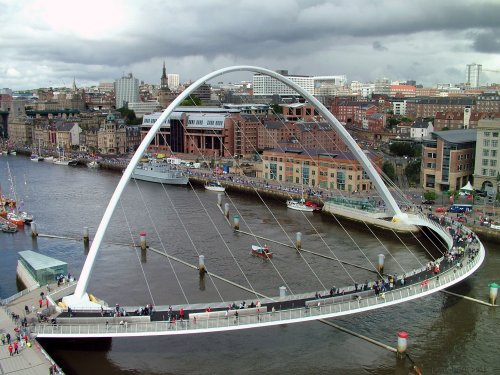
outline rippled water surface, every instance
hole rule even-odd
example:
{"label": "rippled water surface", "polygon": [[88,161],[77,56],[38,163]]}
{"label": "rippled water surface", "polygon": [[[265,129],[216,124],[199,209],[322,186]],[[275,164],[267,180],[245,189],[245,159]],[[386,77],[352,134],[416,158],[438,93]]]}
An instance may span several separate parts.
{"label": "rippled water surface", "polygon": [[[130,182],[111,222],[89,284],[89,291],[111,304],[140,305],[152,302],[157,305],[190,303],[252,299],[254,295],[218,281],[200,282],[196,271],[149,251],[145,257],[130,244],[138,244],[138,232],[145,231],[150,246],[196,265],[199,253],[205,255],[205,263],[210,271],[268,295],[278,295],[279,286],[286,284],[289,291],[299,293],[362,282],[373,277],[372,273],[304,253],[300,255],[287,246],[269,243],[275,255],[273,264],[249,255],[250,245],[258,242],[255,237],[233,233],[216,204],[218,194],[196,189]],[[110,374],[135,373],[159,374],[282,373],[305,374],[329,373],[370,374],[408,374],[409,361],[397,361],[392,353],[318,322],[223,333],[172,337],[116,339],[99,343],[73,343],[52,341],[45,344],[49,352],[69,374],[105,373]],[[383,309],[334,320],[338,324],[395,347],[398,330],[410,332],[409,353],[425,374],[446,374],[493,373],[500,370],[497,346],[500,336],[498,310],[440,293],[427,298]],[[230,203],[230,214],[240,214],[242,230],[293,246],[296,231],[301,231],[303,248],[371,268],[376,264],[377,254],[386,253],[386,270],[399,273],[425,263],[428,256],[415,239],[404,237],[405,246],[393,235],[378,231],[375,237],[361,224],[345,224],[350,236],[330,217],[287,210],[279,202],[267,201],[270,212],[258,198],[233,195],[223,200]],[[3,191],[8,193],[7,161],[14,176],[18,198],[25,202],[25,208],[35,214],[39,232],[77,238],[81,238],[85,225],[93,235],[120,176],[116,173],[30,162],[26,157],[2,156],[0,160],[0,183]],[[32,249],[67,262],[71,273],[78,275],[85,259],[83,242],[40,238],[33,244],[28,228],[14,235],[0,233],[0,296],[5,297],[16,293],[15,269],[18,251]],[[485,266],[453,291],[484,300],[488,297],[488,282],[499,281],[500,255],[493,244],[486,244],[488,252]],[[432,245],[421,239],[432,252]]]}

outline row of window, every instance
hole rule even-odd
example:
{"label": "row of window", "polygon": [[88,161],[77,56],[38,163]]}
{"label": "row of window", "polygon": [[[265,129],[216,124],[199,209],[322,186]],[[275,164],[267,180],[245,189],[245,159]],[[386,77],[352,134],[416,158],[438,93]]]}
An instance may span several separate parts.
{"label": "row of window", "polygon": [[497,170],[495,169],[481,169],[481,175],[485,176],[496,177],[497,175]]}
{"label": "row of window", "polygon": [[485,131],[484,134],[485,137],[490,137],[490,135],[495,138],[498,138],[499,132],[493,132]]}
{"label": "row of window", "polygon": [[482,166],[488,166],[488,165],[493,167],[497,166],[497,160],[495,159],[482,159]]}
{"label": "row of window", "polygon": [[483,142],[483,146],[486,147],[490,147],[490,143],[491,145],[491,147],[498,148],[498,140],[494,140],[484,139]]}
{"label": "row of window", "polygon": [[487,156],[496,157],[497,157],[497,150],[495,150],[483,149],[483,156],[489,157]]}

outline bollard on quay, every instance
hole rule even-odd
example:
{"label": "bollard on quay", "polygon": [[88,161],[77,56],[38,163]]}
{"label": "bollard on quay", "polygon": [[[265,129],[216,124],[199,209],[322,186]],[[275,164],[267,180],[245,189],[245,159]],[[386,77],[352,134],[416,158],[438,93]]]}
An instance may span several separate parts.
{"label": "bollard on quay", "polygon": [[198,268],[200,277],[204,277],[206,270],[204,260],[204,255],[199,255],[199,264]]}
{"label": "bollard on quay", "polygon": [[240,228],[240,216],[238,214],[234,214],[236,215],[233,215],[234,228],[235,230],[239,230]]}
{"label": "bollard on quay", "polygon": [[218,193],[217,198],[217,203],[219,207],[222,207],[222,193]]}
{"label": "bollard on quay", "polygon": [[84,227],[83,230],[83,238],[84,244],[88,244],[89,242],[89,229],[88,227]]}
{"label": "bollard on quay", "polygon": [[31,235],[33,239],[37,239],[36,238],[38,235],[36,225],[36,223],[32,222],[31,225]]}
{"label": "bollard on quay", "polygon": [[301,232],[297,232],[296,235],[296,248],[299,252],[301,249],[301,239],[302,235]]}
{"label": "bollard on quay", "polygon": [[225,203],[224,208],[224,216],[227,218],[225,219],[229,219],[229,203]]}
{"label": "bollard on quay", "polygon": [[146,250],[147,248],[146,236],[146,232],[142,232],[138,235],[140,235],[140,244],[141,250]]}
{"label": "bollard on quay", "polygon": [[398,332],[397,349],[397,354],[398,358],[404,358],[406,354],[407,346],[407,340],[409,336],[408,332],[403,331],[399,331],[401,332]]}
{"label": "bollard on quay", "polygon": [[492,283],[488,285],[490,287],[489,292],[489,302],[494,305],[496,304],[497,297],[499,285],[495,283]]}
{"label": "bollard on quay", "polygon": [[384,263],[385,255],[383,254],[379,254],[378,257],[378,271],[382,276],[384,269]]}

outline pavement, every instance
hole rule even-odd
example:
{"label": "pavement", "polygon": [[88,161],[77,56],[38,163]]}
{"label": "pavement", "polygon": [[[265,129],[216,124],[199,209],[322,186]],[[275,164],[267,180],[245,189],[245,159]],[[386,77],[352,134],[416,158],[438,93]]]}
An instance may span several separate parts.
{"label": "pavement", "polygon": [[[54,364],[35,339],[30,339],[31,347],[23,347],[19,346],[19,354],[9,355],[7,344],[3,345],[0,341],[0,375],[6,374],[13,375],[48,375],[50,367]],[[44,286],[35,290],[13,301],[6,306],[0,306],[0,334],[5,334],[10,333],[11,337],[11,342],[15,341],[17,336],[14,329],[19,325],[11,318],[11,313],[19,314],[21,320],[26,316],[29,324],[31,318],[36,319],[36,311],[25,315],[24,308],[25,305],[37,307],[41,291],[47,292]]]}

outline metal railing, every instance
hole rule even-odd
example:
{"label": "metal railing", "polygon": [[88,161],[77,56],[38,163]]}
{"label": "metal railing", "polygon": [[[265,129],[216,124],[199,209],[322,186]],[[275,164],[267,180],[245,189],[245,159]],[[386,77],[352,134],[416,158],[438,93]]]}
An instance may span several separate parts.
{"label": "metal railing", "polygon": [[451,285],[453,281],[466,274],[473,269],[482,257],[478,256],[472,258],[465,256],[453,266],[439,274],[427,279],[423,282],[416,283],[387,291],[376,296],[372,296],[362,299],[339,302],[312,307],[293,308],[271,312],[266,311],[260,314],[236,317],[222,317],[193,320],[178,320],[174,322],[162,321],[142,323],[105,324],[59,325],[41,324],[32,328],[33,333],[37,335],[51,336],[51,335],[72,337],[93,335],[97,336],[123,336],[153,333],[166,335],[174,331],[184,331],[234,329],[244,326],[253,325],[288,323],[295,321],[309,320],[355,312],[357,310],[364,310],[382,307],[387,304],[392,304],[424,293],[429,294],[434,289],[442,289],[443,285]]}
{"label": "metal railing", "polygon": [[1,299],[0,301],[0,305],[7,305],[13,301],[39,288],[41,286],[38,284],[23,290],[5,299]]}

